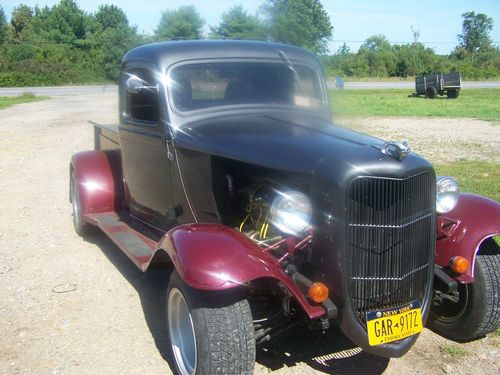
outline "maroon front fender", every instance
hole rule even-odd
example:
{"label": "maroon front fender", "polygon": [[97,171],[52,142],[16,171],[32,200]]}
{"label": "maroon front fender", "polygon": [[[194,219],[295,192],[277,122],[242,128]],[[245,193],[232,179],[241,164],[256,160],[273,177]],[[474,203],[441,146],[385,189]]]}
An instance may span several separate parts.
{"label": "maroon front fender", "polygon": [[446,267],[450,265],[450,259],[455,256],[459,255],[469,259],[469,266],[467,272],[455,278],[459,281],[467,283],[474,281],[474,269],[475,259],[481,243],[487,238],[500,234],[500,206],[497,202],[481,196],[472,194],[465,193],[460,195],[458,203],[454,210],[438,217],[437,224],[436,264],[442,267]]}
{"label": "maroon front fender", "polygon": [[87,217],[88,214],[100,213],[120,210],[122,198],[122,186],[121,167],[120,154],[119,150],[107,151],[96,150],[94,151],[81,152],[74,155],[71,160],[71,168],[74,172],[77,181],[82,209],[82,213],[85,220],[91,222]]}
{"label": "maroon front fender", "polygon": [[325,314],[325,309],[320,306],[310,304],[291,280],[280,267],[276,259],[242,234],[225,226],[217,224],[191,224],[177,227],[169,231],[159,243],[159,247],[167,252],[181,278],[193,288],[205,290],[222,290],[244,285],[259,278],[272,278],[283,283],[304,309],[310,318],[316,318]]}

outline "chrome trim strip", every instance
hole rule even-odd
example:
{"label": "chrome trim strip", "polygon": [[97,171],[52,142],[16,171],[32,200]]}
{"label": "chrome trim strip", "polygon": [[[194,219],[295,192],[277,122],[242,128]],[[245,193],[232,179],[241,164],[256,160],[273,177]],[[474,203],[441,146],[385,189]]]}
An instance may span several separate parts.
{"label": "chrome trim strip", "polygon": [[421,216],[401,225],[389,225],[369,224],[348,224],[348,226],[353,227],[358,227],[377,228],[387,228],[398,229],[407,227],[419,221],[427,218],[432,216],[432,213],[428,213],[428,214]]}
{"label": "chrome trim strip", "polygon": [[420,267],[413,270],[399,278],[387,278],[367,277],[351,277],[351,280],[376,280],[395,281],[401,281],[407,277],[429,266],[429,262]]}

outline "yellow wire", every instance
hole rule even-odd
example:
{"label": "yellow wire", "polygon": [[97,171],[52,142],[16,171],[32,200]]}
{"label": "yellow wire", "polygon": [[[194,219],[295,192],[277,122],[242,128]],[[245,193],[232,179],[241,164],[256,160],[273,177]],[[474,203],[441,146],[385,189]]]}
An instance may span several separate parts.
{"label": "yellow wire", "polygon": [[264,236],[264,240],[267,236],[267,232],[269,227],[268,221],[265,225]]}
{"label": "yellow wire", "polygon": [[245,223],[249,217],[249,214],[247,214],[243,221],[241,223],[239,229],[240,232],[242,232],[242,229]]}

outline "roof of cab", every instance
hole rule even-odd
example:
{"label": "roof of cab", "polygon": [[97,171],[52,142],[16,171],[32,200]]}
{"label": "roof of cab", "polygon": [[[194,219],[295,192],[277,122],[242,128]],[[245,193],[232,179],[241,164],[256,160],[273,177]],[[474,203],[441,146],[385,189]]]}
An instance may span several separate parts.
{"label": "roof of cab", "polygon": [[130,64],[145,63],[149,65],[153,65],[155,70],[165,72],[169,66],[180,61],[223,58],[240,58],[245,59],[249,58],[262,59],[281,59],[279,52],[283,50],[290,60],[301,61],[307,61],[321,70],[321,64],[315,55],[301,48],[289,45],[269,42],[236,40],[188,40],[186,41],[173,41],[148,44],[135,48],[126,53],[122,62],[122,69]]}

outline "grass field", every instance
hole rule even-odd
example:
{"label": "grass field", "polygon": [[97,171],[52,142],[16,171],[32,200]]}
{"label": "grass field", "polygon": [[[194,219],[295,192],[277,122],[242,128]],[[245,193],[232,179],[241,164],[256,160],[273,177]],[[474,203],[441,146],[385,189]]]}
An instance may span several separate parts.
{"label": "grass field", "polygon": [[49,98],[48,97],[38,96],[28,94],[26,95],[22,95],[15,97],[0,97],[0,109],[3,109],[11,106],[17,104],[25,103],[44,100]]}
{"label": "grass field", "polygon": [[444,96],[433,100],[422,97],[413,97],[411,89],[389,89],[387,90],[330,90],[330,96],[334,115],[341,116],[395,116],[424,117],[428,116],[437,117],[457,117],[476,118],[491,121],[500,122],[500,89],[474,89],[462,90],[458,99],[448,99]]}
{"label": "grass field", "polygon": [[453,163],[441,165],[434,165],[437,175],[445,175],[455,177],[460,185],[460,190],[463,192],[470,192],[485,196],[494,200],[500,203],[500,187],[499,183],[500,179],[500,164],[496,163],[490,163],[474,161],[458,161]]}

